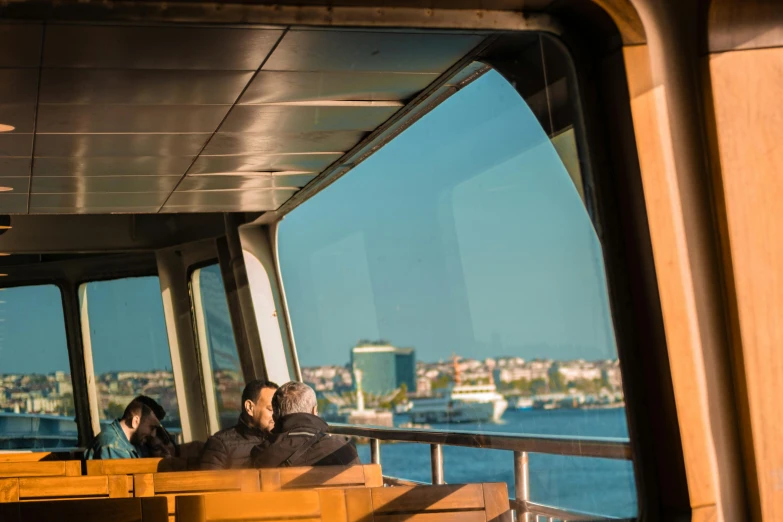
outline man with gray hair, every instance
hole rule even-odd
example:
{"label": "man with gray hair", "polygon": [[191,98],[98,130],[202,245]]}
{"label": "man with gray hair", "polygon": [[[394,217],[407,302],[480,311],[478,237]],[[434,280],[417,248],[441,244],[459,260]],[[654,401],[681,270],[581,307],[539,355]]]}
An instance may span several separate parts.
{"label": "man with gray hair", "polygon": [[272,400],[274,427],[270,438],[254,448],[252,453],[253,467],[262,468],[297,466],[348,465],[360,464],[356,449],[350,439],[328,433],[328,425],[317,414],[317,402],[315,392],[306,384],[292,381],[281,386],[275,393]]}

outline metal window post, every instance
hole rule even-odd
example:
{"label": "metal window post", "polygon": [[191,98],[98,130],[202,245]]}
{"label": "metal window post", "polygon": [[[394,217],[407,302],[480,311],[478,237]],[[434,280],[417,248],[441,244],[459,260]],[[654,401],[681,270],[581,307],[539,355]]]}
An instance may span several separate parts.
{"label": "metal window post", "polygon": [[530,517],[528,512],[526,503],[530,500],[529,483],[529,456],[527,451],[514,451],[515,492],[517,511],[517,520],[520,522],[530,522]]}
{"label": "metal window post", "polygon": [[444,477],[443,450],[443,446],[440,444],[431,444],[431,460],[432,484],[435,485],[445,484]]}
{"label": "metal window post", "polygon": [[381,465],[380,443],[380,439],[370,439],[370,445],[371,463]]}

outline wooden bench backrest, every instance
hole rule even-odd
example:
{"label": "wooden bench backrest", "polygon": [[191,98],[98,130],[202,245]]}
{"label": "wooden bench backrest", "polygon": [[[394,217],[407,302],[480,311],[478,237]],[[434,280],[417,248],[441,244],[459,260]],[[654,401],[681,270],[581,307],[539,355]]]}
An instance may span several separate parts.
{"label": "wooden bench backrest", "polygon": [[0,478],[23,477],[67,476],[74,477],[81,475],[81,461],[29,461],[27,462],[0,462]]}
{"label": "wooden bench backrest", "polygon": [[133,476],[134,495],[138,497],[157,496],[167,496],[169,515],[173,517],[175,513],[175,495],[228,492],[259,492],[260,488],[258,470],[250,469],[244,470],[174,472],[139,474]]}
{"label": "wooden bench backrest", "polygon": [[295,520],[299,522],[347,522],[346,490],[341,489],[301,490],[249,493],[220,493],[205,495],[180,496],[176,498],[176,522],[211,522],[249,520],[256,522],[265,521]]}
{"label": "wooden bench backrest", "polygon": [[7,522],[67,521],[84,522],[167,522],[166,501],[162,498],[113,498],[109,499],[92,499],[37,502],[20,502],[0,503],[0,520]]}
{"label": "wooden bench backrest", "polygon": [[401,522],[504,522],[512,520],[506,483],[425,486],[404,486],[348,490],[353,508],[349,521]]}
{"label": "wooden bench backrest", "polygon": [[0,502],[14,502],[32,500],[92,498],[98,497],[115,498],[132,497],[132,478],[123,474],[118,476],[99,476],[13,478],[0,479]]}
{"label": "wooden bench backrest", "polygon": [[176,498],[176,522],[217,522],[243,520],[264,521],[288,519],[304,520],[311,522],[508,522],[512,520],[506,484],[502,483],[431,486],[407,486],[395,487],[293,490],[287,491],[252,493],[220,493]]}
{"label": "wooden bench backrest", "polygon": [[56,452],[38,452],[32,451],[16,452],[12,451],[6,452],[0,452],[0,462],[22,462],[45,461],[57,461],[72,460],[81,461],[83,454],[83,450],[65,450]]}
{"label": "wooden bench backrest", "polygon": [[50,452],[16,452],[18,453],[10,452],[8,453],[0,452],[0,462],[29,462],[47,460],[52,460],[54,454]]}
{"label": "wooden bench backrest", "polygon": [[137,459],[124,459],[90,460],[86,460],[86,474],[90,476],[99,475],[129,475],[149,473],[177,471],[183,471],[187,469],[187,459],[179,458],[141,458]]}
{"label": "wooden bench backrest", "polygon": [[260,469],[259,472],[262,491],[269,491],[331,487],[383,487],[383,479],[380,465],[372,464],[370,465],[342,466],[324,466]]}

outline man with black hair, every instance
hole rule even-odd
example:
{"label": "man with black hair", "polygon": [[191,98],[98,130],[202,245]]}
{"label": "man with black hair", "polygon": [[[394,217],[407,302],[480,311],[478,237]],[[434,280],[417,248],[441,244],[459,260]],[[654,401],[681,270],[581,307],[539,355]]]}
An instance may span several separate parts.
{"label": "man with black hair", "polygon": [[200,469],[207,470],[248,468],[252,465],[250,456],[252,448],[264,441],[274,426],[272,406],[272,398],[278,387],[277,384],[264,380],[255,380],[248,383],[244,389],[242,396],[241,413],[235,426],[218,432],[207,440],[200,458]]}
{"label": "man with black hair", "polygon": [[143,456],[139,448],[150,438],[155,436],[157,431],[160,427],[160,422],[154,411],[144,401],[136,398],[126,408],[121,418],[116,420],[104,429],[95,439],[85,455],[86,459],[115,459],[138,458]]}
{"label": "man with black hair", "polygon": [[[179,451],[171,436],[161,424],[156,431],[155,436],[147,438],[142,445],[137,445],[137,450],[141,457],[156,457],[169,458],[174,456],[178,456]],[[140,395],[134,399],[150,408],[157,418],[159,422],[162,422],[166,416],[166,411],[159,403],[150,397],[144,395]]]}

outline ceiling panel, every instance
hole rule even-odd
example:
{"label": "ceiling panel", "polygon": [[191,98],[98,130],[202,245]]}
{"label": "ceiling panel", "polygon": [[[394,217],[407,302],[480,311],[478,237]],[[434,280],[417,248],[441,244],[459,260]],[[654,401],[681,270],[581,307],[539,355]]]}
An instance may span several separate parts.
{"label": "ceiling panel", "polygon": [[[210,137],[210,132],[200,134],[94,134],[90,135],[60,134],[50,135],[44,134],[36,136],[36,156],[53,157],[76,157],[80,158],[92,156],[109,157],[150,156],[188,156],[195,157]],[[0,134],[0,151],[3,151],[2,140],[2,134]]]}
{"label": "ceiling panel", "polygon": [[47,30],[43,63],[45,67],[108,68],[129,69],[191,69],[214,70],[257,70],[282,33],[280,29],[245,29],[189,27],[54,25],[50,25]]}
{"label": "ceiling panel", "polygon": [[221,128],[221,132],[264,133],[290,133],[306,129],[313,132],[324,131],[350,131],[355,130],[372,131],[397,111],[399,107],[378,106],[368,107],[334,107],[239,105],[234,107]]}
{"label": "ceiling panel", "polygon": [[[47,69],[42,71],[40,103],[94,104],[171,105],[233,104],[253,75],[253,71],[142,70]],[[0,101],[2,98],[2,82],[0,82]]]}
{"label": "ceiling panel", "polygon": [[[0,177],[0,188],[9,187],[14,190],[10,193],[15,194],[23,193],[27,194],[30,182],[30,176],[26,177]],[[0,194],[8,194],[8,192],[4,191],[0,191]]]}
{"label": "ceiling panel", "polygon": [[0,103],[7,104],[20,104],[35,105],[38,88],[38,69],[0,69]]}
{"label": "ceiling panel", "polygon": [[18,214],[27,212],[27,202],[28,198],[27,194],[16,194],[0,193],[0,214]]}
{"label": "ceiling panel", "polygon": [[177,188],[177,192],[204,190],[216,190],[239,189],[246,190],[272,188],[301,188],[311,181],[316,176],[312,175],[285,175],[261,173],[246,175],[223,175],[211,176],[207,175],[187,176]]}
{"label": "ceiling panel", "polygon": [[316,30],[289,30],[262,69],[272,71],[375,71],[441,73],[480,43],[484,37],[479,35],[456,35],[392,32],[375,32]]}
{"label": "ceiling panel", "polygon": [[31,133],[34,131],[35,119],[35,104],[2,104],[0,100],[0,124],[10,125],[14,127],[16,133]]}
{"label": "ceiling panel", "polygon": [[166,206],[193,207],[205,206],[231,208],[238,206],[251,206],[257,210],[272,210],[277,208],[298,190],[295,189],[258,189],[252,190],[210,191],[186,192],[175,191],[171,196]]}
{"label": "ceiling panel", "polygon": [[25,134],[14,131],[15,132],[0,133],[0,156],[23,156],[30,157],[32,152],[33,134]]}
{"label": "ceiling panel", "polygon": [[53,157],[36,157],[34,168],[34,176],[76,176],[80,177],[105,176],[143,176],[174,175],[182,177],[192,162],[193,157],[112,157],[61,158]]}
{"label": "ceiling panel", "polygon": [[150,214],[158,212],[160,206],[154,205],[152,206],[139,206],[121,207],[93,206],[76,208],[70,207],[35,207],[31,209],[31,213],[40,214]]}
{"label": "ceiling panel", "polygon": [[429,73],[413,74],[409,73],[315,72],[261,71],[254,79],[241,99],[241,104],[252,104],[274,102],[287,102],[321,100],[364,100],[377,101],[390,100],[401,101],[410,99],[436,79],[438,75]]}
{"label": "ceiling panel", "polygon": [[201,157],[214,155],[241,154],[290,153],[321,152],[344,152],[349,150],[366,136],[368,132],[358,131],[341,131],[337,132],[321,132],[257,134],[245,133],[217,133],[205,148]]}
{"label": "ceiling panel", "polygon": [[163,133],[202,133],[215,131],[231,105],[192,106],[106,105],[43,105],[39,105],[38,126],[38,133]]}
{"label": "ceiling panel", "polygon": [[0,67],[21,67],[38,68],[41,60],[42,24],[0,24]]}
{"label": "ceiling panel", "polygon": [[0,157],[0,177],[30,177],[31,159],[29,158],[14,158]]}
{"label": "ceiling panel", "polygon": [[342,156],[342,153],[324,153],[320,154],[287,154],[265,155],[200,156],[190,170],[189,174],[215,173],[244,171],[253,172],[298,171],[305,171],[320,172]]}
{"label": "ceiling panel", "polygon": [[30,211],[34,212],[37,207],[52,208],[70,208],[103,207],[107,208],[126,207],[161,206],[167,197],[166,193],[115,193],[76,193],[54,194],[31,194]]}
{"label": "ceiling panel", "polygon": [[148,192],[163,192],[168,195],[173,189],[182,176],[103,176],[81,177],[55,177],[33,176],[32,181],[32,193],[38,194],[85,193],[106,192],[125,193]]}

